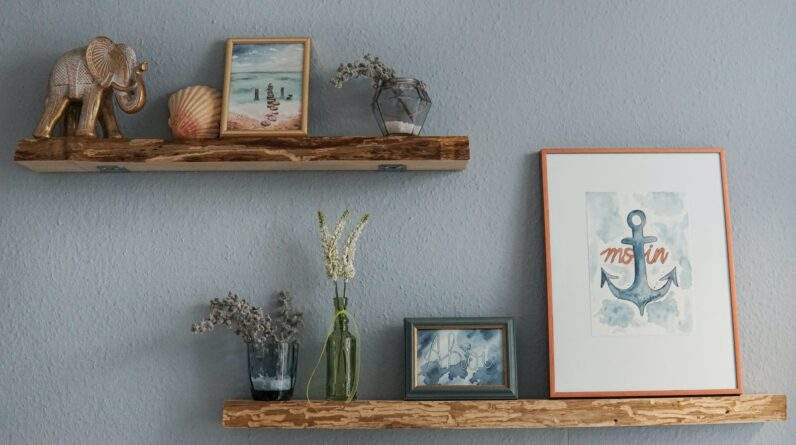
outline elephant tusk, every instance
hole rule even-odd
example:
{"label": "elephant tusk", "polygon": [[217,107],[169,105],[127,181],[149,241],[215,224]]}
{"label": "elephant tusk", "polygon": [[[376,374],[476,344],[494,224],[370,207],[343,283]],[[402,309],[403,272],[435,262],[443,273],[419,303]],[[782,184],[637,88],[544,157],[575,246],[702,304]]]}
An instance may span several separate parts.
{"label": "elephant tusk", "polygon": [[100,82],[100,86],[103,90],[104,89],[108,88],[111,84],[112,83],[113,75],[109,74]]}

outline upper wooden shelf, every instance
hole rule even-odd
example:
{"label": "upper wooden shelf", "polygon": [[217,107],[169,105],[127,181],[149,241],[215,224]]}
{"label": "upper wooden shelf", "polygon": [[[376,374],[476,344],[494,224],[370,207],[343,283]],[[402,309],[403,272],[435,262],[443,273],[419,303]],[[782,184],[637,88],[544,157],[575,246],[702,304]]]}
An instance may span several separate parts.
{"label": "upper wooden shelf", "polygon": [[467,136],[391,136],[387,137],[307,137],[231,138],[184,141],[170,141],[159,139],[106,139],[57,137],[49,139],[28,138],[19,141],[14,159],[17,163],[37,172],[177,171],[254,171],[277,170],[463,170],[469,159],[469,141]]}
{"label": "upper wooden shelf", "polygon": [[470,429],[606,427],[741,423],[749,423],[786,420],[786,396],[774,394],[756,395],[660,398],[538,400],[478,401],[355,401],[351,403],[323,401],[262,402],[246,400],[225,401],[223,409],[222,423],[224,427],[238,428],[331,429],[381,429],[404,428],[447,429]]}

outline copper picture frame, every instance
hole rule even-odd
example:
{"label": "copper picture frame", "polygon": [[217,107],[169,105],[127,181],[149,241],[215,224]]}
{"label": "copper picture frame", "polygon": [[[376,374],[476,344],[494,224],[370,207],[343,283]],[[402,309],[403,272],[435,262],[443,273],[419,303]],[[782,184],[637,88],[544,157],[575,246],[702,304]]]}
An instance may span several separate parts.
{"label": "copper picture frame", "polygon": [[[540,151],[540,160],[542,184],[545,249],[549,365],[549,389],[551,398],[629,397],[656,396],[725,395],[740,395],[743,391],[737,303],[733,257],[732,231],[728,191],[726,157],[723,149],[711,147],[679,147],[677,148],[545,148]],[[722,203],[727,266],[731,331],[735,386],[730,387],[674,389],[660,388],[626,390],[563,390],[557,385],[556,360],[556,338],[554,284],[553,256],[557,254],[551,250],[551,205],[549,173],[549,162],[552,156],[569,155],[633,155],[635,154],[710,154],[718,156],[718,163]],[[631,217],[628,213],[628,225]]]}

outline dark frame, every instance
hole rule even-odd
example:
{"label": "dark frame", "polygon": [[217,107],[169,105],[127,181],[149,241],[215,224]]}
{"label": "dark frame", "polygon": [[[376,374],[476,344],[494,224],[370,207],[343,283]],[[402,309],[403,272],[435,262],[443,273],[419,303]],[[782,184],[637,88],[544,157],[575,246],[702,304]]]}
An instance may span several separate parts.
{"label": "dark frame", "polygon": [[[457,400],[478,399],[483,400],[496,399],[517,399],[516,354],[514,322],[512,318],[506,317],[447,317],[443,318],[404,318],[405,342],[405,400]],[[489,329],[503,329],[504,349],[504,359],[505,385],[415,385],[416,332],[421,329]]]}

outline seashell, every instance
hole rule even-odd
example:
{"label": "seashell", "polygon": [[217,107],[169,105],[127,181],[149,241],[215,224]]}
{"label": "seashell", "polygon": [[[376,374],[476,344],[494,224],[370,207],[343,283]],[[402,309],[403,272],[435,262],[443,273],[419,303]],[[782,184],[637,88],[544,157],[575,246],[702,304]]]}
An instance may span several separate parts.
{"label": "seashell", "polygon": [[174,93],[169,97],[168,106],[170,115],[168,123],[174,138],[179,139],[192,139],[215,138],[219,136],[219,126],[222,103],[221,94],[215,89],[200,85],[186,87]]}

